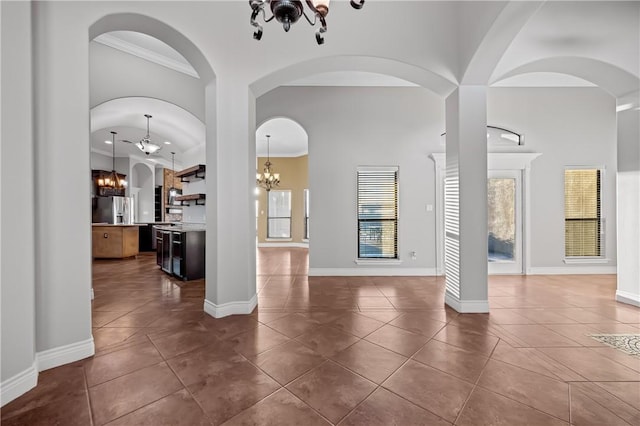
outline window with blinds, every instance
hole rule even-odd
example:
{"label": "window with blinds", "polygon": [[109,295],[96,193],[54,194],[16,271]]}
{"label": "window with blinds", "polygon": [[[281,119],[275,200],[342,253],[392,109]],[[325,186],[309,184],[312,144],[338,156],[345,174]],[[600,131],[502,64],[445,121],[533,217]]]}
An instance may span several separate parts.
{"label": "window with blinds", "polygon": [[602,239],[601,190],[602,171],[598,169],[565,169],[565,257],[600,257],[602,253]]}
{"label": "window with blinds", "polygon": [[272,190],[268,192],[268,205],[267,238],[291,238],[291,190]]}
{"label": "window with blinds", "polygon": [[309,189],[304,189],[304,239],[309,239]]}
{"label": "window with blinds", "polygon": [[398,259],[398,167],[362,167],[357,169],[357,200],[358,222],[358,257],[366,259]]}

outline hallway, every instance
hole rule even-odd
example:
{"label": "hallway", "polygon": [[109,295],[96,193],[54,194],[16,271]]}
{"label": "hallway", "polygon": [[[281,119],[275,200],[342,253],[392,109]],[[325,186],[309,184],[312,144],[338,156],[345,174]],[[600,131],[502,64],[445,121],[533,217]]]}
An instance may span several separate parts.
{"label": "hallway", "polygon": [[489,289],[491,313],[460,315],[444,306],[444,278],[436,277],[307,277],[308,259],[307,249],[262,248],[258,250],[257,280],[259,305],[254,314],[215,319],[203,313],[204,280],[182,282],[169,277],[155,266],[155,254],[146,254],[124,261],[95,261],[93,265],[93,333],[96,356],[40,373],[37,387],[2,408],[2,425],[284,425],[479,425],[483,424],[578,425],[640,425],[640,355],[630,355],[594,340],[589,334],[640,334],[640,309],[614,302],[616,284],[614,275],[534,276],[491,276]]}

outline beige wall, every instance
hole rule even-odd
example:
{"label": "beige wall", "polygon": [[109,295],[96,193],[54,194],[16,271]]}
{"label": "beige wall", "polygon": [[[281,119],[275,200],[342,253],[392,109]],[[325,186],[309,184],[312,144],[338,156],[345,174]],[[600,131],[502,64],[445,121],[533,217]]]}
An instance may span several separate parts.
{"label": "beige wall", "polygon": [[[298,157],[271,157],[272,169],[275,173],[280,173],[280,177],[281,181],[278,190],[291,190],[292,215],[291,220],[291,242],[296,243],[301,243],[304,236],[304,189],[308,189],[308,155]],[[267,192],[261,188],[258,197],[258,243],[266,243],[267,227]],[[258,157],[257,162],[257,172],[262,172],[266,158]]]}

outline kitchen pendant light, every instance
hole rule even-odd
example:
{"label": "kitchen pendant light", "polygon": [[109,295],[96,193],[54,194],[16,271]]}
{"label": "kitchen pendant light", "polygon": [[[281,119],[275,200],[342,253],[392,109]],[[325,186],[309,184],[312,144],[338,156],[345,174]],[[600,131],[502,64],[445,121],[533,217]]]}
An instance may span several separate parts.
{"label": "kitchen pendant light", "polygon": [[172,156],[172,186],[169,190],[169,199],[171,200],[170,204],[173,204],[172,203],[175,198],[177,194],[177,190],[175,187],[175,164],[174,160],[175,152],[171,152]]}
{"label": "kitchen pendant light", "polygon": [[115,190],[122,190],[127,187],[127,183],[125,179],[121,179],[115,169],[115,136],[117,132],[111,130],[112,138],[112,169],[111,173],[106,176],[98,179],[98,187],[104,187],[111,188]]}
{"label": "kitchen pendant light", "polygon": [[153,117],[149,114],[145,114],[147,121],[147,132],[145,137],[139,141],[136,145],[139,149],[147,155],[154,154],[160,150],[161,146],[154,143],[150,140],[149,119]]}

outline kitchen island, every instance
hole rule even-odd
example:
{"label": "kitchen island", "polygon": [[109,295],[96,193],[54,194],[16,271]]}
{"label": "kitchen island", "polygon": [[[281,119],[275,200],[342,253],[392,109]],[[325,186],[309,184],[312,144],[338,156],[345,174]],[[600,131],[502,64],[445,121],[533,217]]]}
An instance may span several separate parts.
{"label": "kitchen island", "polygon": [[205,274],[205,247],[206,225],[202,224],[182,224],[171,226],[154,226],[157,232],[157,263],[162,270],[183,280],[190,280],[204,278]]}
{"label": "kitchen island", "polygon": [[139,225],[133,224],[116,224],[94,223],[92,226],[92,254],[93,258],[97,258],[116,259],[137,256],[139,252]]}

